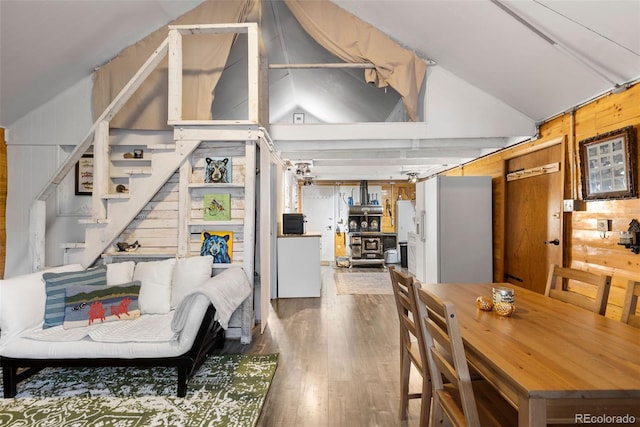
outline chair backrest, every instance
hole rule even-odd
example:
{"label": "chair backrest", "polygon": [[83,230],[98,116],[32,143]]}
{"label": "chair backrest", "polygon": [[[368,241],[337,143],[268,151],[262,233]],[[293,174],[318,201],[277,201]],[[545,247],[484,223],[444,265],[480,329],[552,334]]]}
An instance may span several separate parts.
{"label": "chair backrest", "polygon": [[412,341],[417,341],[421,339],[420,334],[416,320],[416,314],[414,314],[415,307],[412,303],[411,286],[415,278],[409,274],[390,266],[389,270],[400,323],[400,332],[402,344],[411,357],[422,371],[422,356],[412,351]]}
{"label": "chair backrest", "polygon": [[627,286],[621,319],[621,321],[630,325],[640,328],[640,315],[636,313],[638,303],[638,299],[640,296],[640,281],[629,280]]}
{"label": "chair backrest", "polygon": [[[611,282],[611,275],[600,275],[571,268],[566,268],[551,264],[545,291],[545,295],[557,299],[576,305],[602,315],[605,314]],[[586,284],[590,288],[595,288],[595,297],[590,297],[585,294],[572,291],[569,285],[570,281],[575,288]]]}
{"label": "chair backrest", "polygon": [[[426,344],[428,364],[434,392],[433,416],[437,419],[442,410],[449,420],[455,425],[460,425],[472,427],[480,427],[480,422],[468,365],[454,305],[450,302],[443,301],[433,294],[421,288],[420,284],[415,283],[414,290],[418,304],[422,335]],[[448,387],[445,393],[444,377],[453,387]],[[452,392],[460,394],[453,397]]]}

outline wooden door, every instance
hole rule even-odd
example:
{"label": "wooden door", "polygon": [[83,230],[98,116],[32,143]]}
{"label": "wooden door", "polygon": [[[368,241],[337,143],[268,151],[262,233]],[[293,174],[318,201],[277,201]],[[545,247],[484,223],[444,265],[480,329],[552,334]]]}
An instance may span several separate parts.
{"label": "wooden door", "polygon": [[[548,268],[551,263],[562,264],[562,202],[563,196],[562,145],[558,144],[507,161],[507,173],[522,171],[520,178],[507,181],[506,188],[505,281],[540,293],[544,293]],[[540,167],[558,166],[559,172],[539,173]]]}

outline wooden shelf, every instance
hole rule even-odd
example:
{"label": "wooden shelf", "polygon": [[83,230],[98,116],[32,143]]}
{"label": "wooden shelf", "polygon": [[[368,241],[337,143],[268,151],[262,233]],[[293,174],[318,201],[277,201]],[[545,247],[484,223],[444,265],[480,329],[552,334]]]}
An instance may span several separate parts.
{"label": "wooden shelf", "polygon": [[112,171],[111,178],[129,178],[130,175],[148,175],[152,174],[152,167],[140,167],[138,168],[131,168],[121,169],[117,172]]}
{"label": "wooden shelf", "polygon": [[191,183],[187,186],[190,188],[244,188],[244,184],[230,183]]}
{"label": "wooden shelf", "polygon": [[223,263],[212,263],[213,269],[226,269],[235,267],[239,267],[242,268],[243,266],[243,262],[239,261],[239,262],[232,261],[232,262],[227,264]]}
{"label": "wooden shelf", "polygon": [[130,197],[129,193],[106,193],[108,194],[104,194],[100,197],[103,199],[126,199],[130,198]]}
{"label": "wooden shelf", "polygon": [[78,220],[79,225],[80,224],[108,224],[109,220],[108,219],[90,218],[83,218]]}
{"label": "wooden shelf", "polygon": [[139,258],[152,258],[163,259],[170,258],[178,256],[175,251],[151,251],[137,250],[129,252],[125,251],[113,251],[105,252],[101,255],[103,259],[112,258],[130,258],[134,259]]}
{"label": "wooden shelf", "polygon": [[209,226],[213,227],[224,226],[244,226],[244,221],[240,219],[231,219],[233,220],[221,221],[195,220],[188,221],[188,225],[193,226],[205,226],[209,227]]}

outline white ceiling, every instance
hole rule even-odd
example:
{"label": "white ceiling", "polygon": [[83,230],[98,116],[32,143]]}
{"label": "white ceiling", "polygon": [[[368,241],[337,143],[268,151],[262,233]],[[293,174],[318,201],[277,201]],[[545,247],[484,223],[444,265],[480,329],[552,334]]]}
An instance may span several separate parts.
{"label": "white ceiling", "polygon": [[[437,99],[438,88],[448,94],[436,81],[444,76],[493,100],[491,104],[467,107],[480,122],[488,110],[512,109],[534,124],[640,77],[640,0],[524,0],[510,1],[484,0],[331,0],[376,27],[424,59],[436,60],[438,72],[427,76],[427,96]],[[405,129],[392,127],[384,132],[369,131],[365,136],[349,136],[350,127],[337,132],[321,123],[377,122],[402,113],[396,92],[377,89],[362,82],[361,71],[270,70],[270,118],[276,147],[286,158],[314,160],[313,173],[320,179],[367,179],[396,178],[409,170],[431,173],[508,145],[526,134],[503,128],[467,135],[469,116],[464,122],[441,111],[465,113],[464,105],[431,105],[426,113],[432,122],[416,127],[417,132],[405,134]],[[131,44],[201,3],[193,0],[50,0],[44,1],[0,0],[0,125],[8,127],[30,111],[61,93]],[[301,29],[282,1],[265,1],[263,12],[263,36],[270,63],[337,62],[335,58],[319,47]],[[226,73],[223,88],[216,91],[215,117],[233,114],[238,105],[227,107],[224,102],[237,84],[230,73]],[[292,114],[304,112],[306,121],[318,124],[291,129]],[[242,54],[240,49],[232,54],[228,68],[232,69]],[[434,128],[459,129],[447,132],[433,132]]]}

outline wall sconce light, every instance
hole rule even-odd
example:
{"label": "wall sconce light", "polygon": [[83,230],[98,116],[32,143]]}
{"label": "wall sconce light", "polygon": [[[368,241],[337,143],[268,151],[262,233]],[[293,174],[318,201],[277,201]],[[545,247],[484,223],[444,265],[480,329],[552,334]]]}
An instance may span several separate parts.
{"label": "wall sconce light", "polygon": [[640,224],[637,219],[632,219],[629,225],[628,231],[620,231],[620,236],[618,245],[624,246],[627,249],[631,250],[635,254],[640,254],[640,245],[638,242],[638,233],[640,233]]}
{"label": "wall sconce light", "polygon": [[408,178],[408,182],[414,184],[417,182],[417,177],[418,173],[414,172],[407,172]]}

